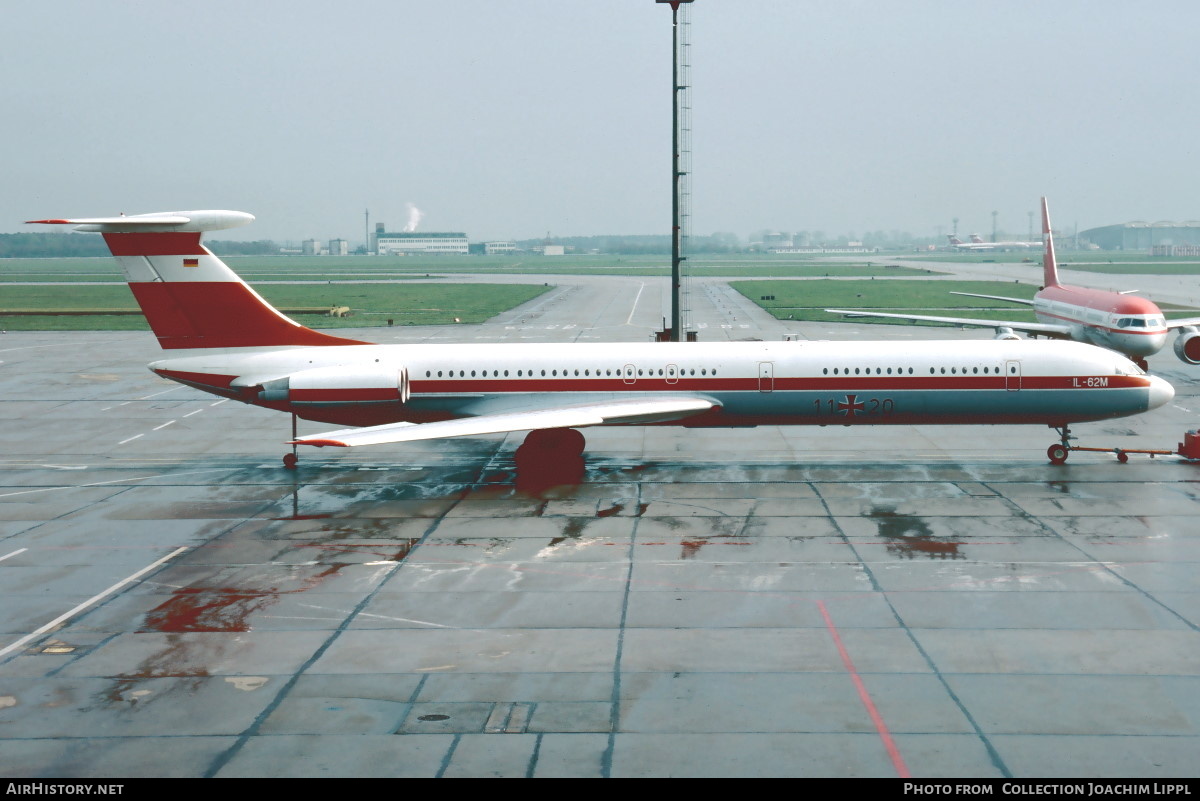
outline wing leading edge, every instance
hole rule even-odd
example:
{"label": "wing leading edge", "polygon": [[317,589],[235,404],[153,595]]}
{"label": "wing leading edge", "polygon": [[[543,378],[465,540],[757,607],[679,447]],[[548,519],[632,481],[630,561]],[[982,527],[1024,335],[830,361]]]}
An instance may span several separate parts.
{"label": "wing leading edge", "polygon": [[398,423],[367,427],[336,430],[298,438],[288,444],[348,447],[552,428],[582,427],[617,424],[639,424],[674,421],[706,412],[719,406],[712,400],[691,395],[639,400],[620,400],[483,415],[421,424]]}
{"label": "wing leading edge", "polygon": [[851,318],[866,317],[883,317],[919,321],[938,322],[958,325],[991,328],[1007,328],[1012,330],[1055,337],[1070,338],[1072,334],[1072,328],[1064,325],[1020,322],[974,318],[966,318],[858,311],[826,309],[826,312],[840,314]]}

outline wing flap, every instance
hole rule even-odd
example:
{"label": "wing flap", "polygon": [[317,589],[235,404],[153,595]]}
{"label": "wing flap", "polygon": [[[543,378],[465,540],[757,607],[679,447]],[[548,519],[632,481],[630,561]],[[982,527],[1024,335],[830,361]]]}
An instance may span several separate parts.
{"label": "wing flap", "polygon": [[616,424],[640,424],[678,420],[708,411],[717,406],[716,402],[705,398],[682,396],[678,397],[635,400],[621,400],[492,414],[421,424],[399,423],[368,427],[336,430],[298,438],[289,444],[349,447],[550,428],[582,427]]}

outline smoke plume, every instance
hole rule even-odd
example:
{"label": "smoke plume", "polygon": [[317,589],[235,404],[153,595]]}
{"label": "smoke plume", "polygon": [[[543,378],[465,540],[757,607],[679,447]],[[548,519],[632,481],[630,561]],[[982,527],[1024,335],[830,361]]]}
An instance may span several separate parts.
{"label": "smoke plume", "polygon": [[423,217],[424,213],[412,203],[410,202],[406,204],[408,211],[408,221],[404,228],[405,233],[415,231],[420,221]]}

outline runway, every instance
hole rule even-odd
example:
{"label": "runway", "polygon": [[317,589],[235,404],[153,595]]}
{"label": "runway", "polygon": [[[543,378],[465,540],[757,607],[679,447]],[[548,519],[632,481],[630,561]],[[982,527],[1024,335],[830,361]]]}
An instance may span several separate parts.
{"label": "runway", "polygon": [[[513,471],[518,434],[352,450],[305,450],[298,471],[283,470],[288,416],[223,400],[159,379],[144,367],[160,353],[150,332],[0,334],[0,776],[7,778],[266,777],[585,777],[1192,778],[1200,748],[1200,466],[1174,457],[1080,452],[1058,467],[1044,457],[1056,434],[1039,427],[588,428],[587,472],[577,485],[524,486]],[[537,275],[554,290],[483,325],[350,330],[373,341],[646,341],[662,323],[665,279]],[[717,279],[693,279],[689,296],[700,342],[739,339],[987,338],[985,331],[775,321]],[[1080,445],[1171,450],[1197,425],[1199,368],[1181,364],[1167,348],[1149,364],[1177,388],[1172,404],[1142,416],[1074,427]],[[301,434],[330,428],[302,421]]]}

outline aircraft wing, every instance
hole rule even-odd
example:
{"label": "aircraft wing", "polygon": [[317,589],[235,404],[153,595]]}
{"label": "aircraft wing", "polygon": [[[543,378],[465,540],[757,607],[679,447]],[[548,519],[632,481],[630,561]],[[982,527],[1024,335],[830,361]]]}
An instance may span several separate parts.
{"label": "aircraft wing", "polygon": [[1032,306],[1034,303],[1032,299],[1023,299],[1000,296],[960,292],[950,292],[950,294],[962,296],[976,297],[986,299],[1005,301],[1015,303]]}
{"label": "aircraft wing", "polygon": [[1189,318],[1184,318],[1169,320],[1166,321],[1166,327],[1169,329],[1173,329],[1190,326],[1200,326],[1200,317],[1193,317]]}
{"label": "aircraft wing", "polygon": [[938,322],[957,325],[990,328],[1006,328],[1016,331],[1052,337],[1070,338],[1072,330],[1069,326],[1053,324],[1016,322],[1010,321],[906,314],[826,309],[826,312],[840,314],[849,317],[884,317],[917,321]]}
{"label": "aircraft wing", "polygon": [[616,400],[483,415],[420,424],[400,423],[336,430],[298,438],[289,444],[347,447],[551,428],[580,427],[614,424],[640,424],[678,420],[708,411],[719,405],[714,401],[696,396],[675,396],[663,398],[639,400]]}

